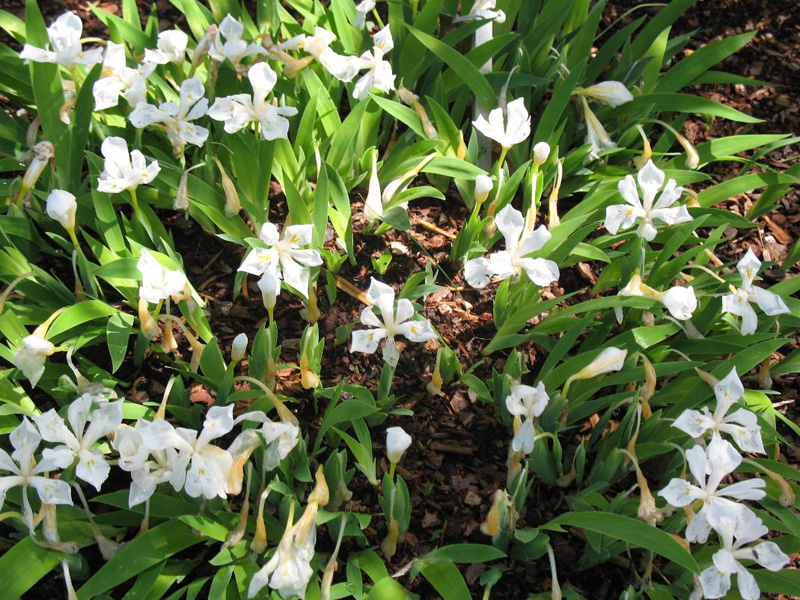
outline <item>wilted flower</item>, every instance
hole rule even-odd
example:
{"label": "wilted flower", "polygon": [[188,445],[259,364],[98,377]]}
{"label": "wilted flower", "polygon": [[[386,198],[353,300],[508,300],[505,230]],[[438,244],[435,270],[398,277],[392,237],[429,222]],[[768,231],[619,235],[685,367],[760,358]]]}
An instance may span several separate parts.
{"label": "wilted flower", "polygon": [[124,190],[135,191],[139,185],[147,184],[154,180],[160,171],[160,166],[155,159],[148,165],[144,156],[137,148],[129,152],[127,143],[123,138],[111,136],[105,139],[101,146],[101,152],[105,158],[104,169],[99,178],[97,187],[98,191],[108,193],[119,193]]}
{"label": "wilted flower", "polygon": [[323,264],[319,250],[301,247],[311,244],[314,225],[294,225],[286,227],[281,237],[275,224],[265,222],[261,228],[259,237],[269,248],[258,247],[251,250],[238,270],[243,272],[262,276],[262,280],[268,276],[270,281],[259,282],[260,288],[276,295],[282,279],[299,294],[305,298],[308,293],[311,268]]}
{"label": "wilted flower", "polygon": [[591,110],[585,97],[581,96],[581,102],[583,109],[585,128],[586,126],[586,136],[585,143],[590,144],[592,155],[596,157],[600,152],[611,149],[616,147],[617,145],[610,137],[606,130],[593,111]]}
{"label": "wilted flower", "polygon": [[[248,56],[267,53],[259,44],[245,42],[242,38],[244,27],[242,24],[229,14],[222,21],[219,25],[217,34],[214,36],[213,41],[208,50],[209,55],[214,59],[221,62],[228,58],[235,66],[238,66],[241,60]],[[221,36],[225,41],[221,42]]]}
{"label": "wilted flower", "polygon": [[104,110],[118,105],[120,95],[124,95],[129,105],[135,107],[138,103],[146,100],[147,90],[146,81],[155,68],[155,64],[145,62],[136,69],[126,66],[125,45],[108,41],[100,77],[94,84],[92,89],[95,101],[95,111]]}
{"label": "wilted flower", "polygon": [[506,150],[524,141],[531,135],[531,118],[524,104],[524,98],[519,98],[507,104],[505,119],[503,108],[499,107],[489,112],[488,120],[481,115],[472,123],[475,128],[484,135],[500,144]]}
{"label": "wilted flower", "polygon": [[720,536],[723,546],[712,556],[713,564],[700,574],[700,580],[704,597],[709,599],[720,598],[726,595],[731,587],[731,575],[736,574],[739,593],[743,600],[757,600],[762,596],[755,577],[741,564],[740,560],[750,560],[771,571],[778,571],[790,562],[790,558],[773,542],[762,542],[754,546],[744,547],[768,534],[768,530],[759,518],[749,510],[741,510],[727,511],[716,505],[709,510],[709,521]]}
{"label": "wilted flower", "polygon": [[[2,509],[7,491],[16,486],[30,486],[37,490],[41,502],[49,504],[72,504],[70,485],[65,481],[58,479],[47,478],[41,475],[57,468],[65,468],[71,464],[71,457],[66,464],[62,461],[54,462],[45,458],[37,464],[34,458],[34,454],[41,441],[41,437],[25,416],[22,421],[9,435],[9,440],[14,450],[10,457],[4,450],[0,449],[0,471],[6,471],[11,474],[0,478],[0,509]],[[26,493],[23,489],[23,497],[26,507],[28,503]]]}
{"label": "wilted flower", "polygon": [[158,34],[157,49],[145,49],[144,60],[146,63],[150,63],[162,65],[169,63],[180,63],[184,60],[188,42],[188,35],[182,31],[176,30],[163,31]]}
{"label": "wilted flower", "polygon": [[389,462],[395,464],[399,463],[406,451],[412,443],[412,438],[400,427],[395,426],[387,429],[386,451]]}
{"label": "wilted flower", "polygon": [[546,408],[549,401],[549,397],[542,382],[535,387],[519,384],[511,386],[510,394],[506,399],[506,406],[510,414],[524,418],[522,425],[515,434],[511,446],[513,451],[529,454],[533,451],[535,439],[534,419],[540,416]]}
{"label": "wilted flower", "polygon": [[760,428],[755,414],[744,408],[740,408],[728,416],[729,409],[744,395],[744,388],[734,367],[729,374],[714,386],[714,392],[717,400],[717,404],[713,415],[706,406],[700,411],[689,409],[685,410],[674,422],[672,426],[682,430],[693,438],[699,438],[710,432],[716,435],[726,433],[730,435],[742,451],[765,454]]}
{"label": "wilted flower", "polygon": [[166,270],[147,249],[143,249],[137,264],[137,268],[142,276],[142,283],[139,288],[139,296],[148,302],[155,304],[168,298],[178,300],[183,296],[187,282],[186,276],[179,270]]}
{"label": "wilted flower", "polygon": [[52,449],[44,449],[43,458],[58,463],[72,464],[73,459],[79,460],[75,472],[77,477],[94,486],[98,492],[109,475],[110,467],[100,450],[94,447],[95,443],[116,430],[122,422],[122,401],[100,403],[96,409],[92,410],[92,397],[84,395],[74,400],[68,408],[68,418],[72,431],[67,428],[63,420],[53,409],[34,419],[44,441],[63,444]]}
{"label": "wilted flower", "polygon": [[275,71],[265,62],[260,62],[250,67],[248,74],[254,93],[252,97],[246,94],[240,94],[224,98],[218,98],[208,111],[208,116],[216,120],[223,121],[225,131],[229,133],[237,132],[251,123],[256,122],[260,123],[261,138],[265,140],[288,139],[289,122],[285,117],[297,114],[297,109],[293,107],[277,106],[267,101],[267,97],[275,85],[277,78]]}
{"label": "wilted flower", "polygon": [[366,299],[380,310],[380,318],[376,315],[372,306],[365,307],[361,314],[361,323],[372,329],[352,331],[351,352],[375,353],[381,341],[386,339],[383,351],[384,361],[394,367],[399,359],[399,352],[394,337],[400,334],[411,341],[421,343],[437,337],[428,320],[413,320],[415,312],[413,305],[409,299],[400,299],[397,303],[397,308],[395,312],[395,293],[393,288],[372,278]]}
{"label": "wilted flower", "polygon": [[383,58],[394,46],[393,40],[390,29],[386,26],[376,34],[373,39],[374,45],[372,50],[363,53],[356,64],[359,70],[365,69],[369,70],[356,82],[353,92],[353,98],[360,100],[365,99],[374,87],[384,92],[388,92],[394,89],[395,76],[390,63]]}
{"label": "wilted flower", "polygon": [[77,204],[75,196],[69,192],[64,190],[56,189],[50,192],[46,201],[46,211],[48,216],[59,223],[63,228],[69,231],[74,230],[75,224],[75,216],[77,208]]}
{"label": "wilted flower", "polygon": [[23,177],[20,189],[17,195],[17,199],[21,199],[33,188],[49,162],[54,156],[54,145],[48,141],[43,141],[33,145],[31,149],[33,156]]}
{"label": "wilted flower", "polygon": [[181,85],[179,103],[169,102],[161,103],[158,107],[144,102],[139,103],[129,117],[132,124],[137,128],[143,128],[152,124],[161,124],[164,128],[171,143],[176,153],[182,152],[187,144],[202,146],[205,142],[209,133],[207,129],[191,122],[203,117],[208,109],[208,101],[204,96],[205,91],[200,78],[191,78],[183,81]]}
{"label": "wilted flower", "polygon": [[[693,220],[685,206],[673,206],[683,193],[683,189],[677,186],[674,179],[669,179],[664,186],[665,173],[656,167],[651,160],[637,173],[638,183],[643,195],[643,200],[639,198],[636,181],[631,175],[627,175],[618,185],[620,193],[627,204],[609,206],[606,210],[605,228],[614,235],[621,229],[630,229],[638,220],[639,226],[636,234],[650,242],[655,238],[657,231],[654,221],[658,220],[668,225],[673,225]],[[654,205],[655,198],[663,186],[663,191]]]}
{"label": "wilted flower", "polygon": [[55,347],[52,343],[41,336],[35,333],[25,337],[22,341],[21,345],[14,355],[13,360],[15,366],[22,371],[25,376],[30,382],[32,387],[35,387],[45,370],[45,366],[46,358],[55,352]]}
{"label": "wilted flower", "polygon": [[20,58],[37,62],[62,64],[66,69],[71,69],[78,64],[91,65],[102,61],[102,47],[83,51],[81,42],[83,27],[81,19],[72,12],[66,12],[58,17],[47,29],[49,39],[52,50],[48,48],[42,49],[26,43],[20,54]]}
{"label": "wilted flower", "polygon": [[557,280],[560,275],[558,265],[552,260],[540,258],[531,258],[526,255],[539,251],[552,236],[544,225],[535,230],[529,227],[530,222],[523,218],[522,213],[508,204],[495,217],[496,228],[504,235],[506,249],[492,254],[487,258],[482,257],[466,261],[464,268],[465,278],[470,285],[477,288],[485,287],[493,275],[501,280],[510,279],[516,280],[524,270],[532,282],[540,286],[545,286]]}
{"label": "wilted flower", "polygon": [[789,309],[780,296],[765,289],[753,286],[754,279],[761,267],[761,263],[749,247],[747,252],[737,265],[742,281],[742,286],[738,289],[731,286],[732,293],[724,296],[722,300],[723,311],[735,315],[742,317],[741,334],[748,335],[755,333],[757,325],[757,316],[750,303],[757,304],[765,314],[772,316],[790,313]]}
{"label": "wilted flower", "polygon": [[[703,506],[693,517],[686,530],[686,538],[689,542],[705,543],[711,530],[711,525],[708,520],[709,508],[716,504],[719,510],[731,511],[736,509],[736,503],[729,499],[748,500],[759,500],[765,496],[765,482],[760,479],[749,479],[735,483],[720,489],[719,486],[723,479],[735,470],[743,459],[730,443],[715,435],[707,448],[696,445],[685,453],[687,463],[697,485],[693,485],[681,478],[674,478],[659,493],[671,506],[682,507],[687,506],[698,500],[703,500]],[[750,510],[742,506],[742,510]]]}
{"label": "wilted flower", "polygon": [[615,107],[633,100],[633,96],[623,83],[616,81],[605,81],[586,88],[578,88],[574,93],[583,97],[587,97],[603,104]]}

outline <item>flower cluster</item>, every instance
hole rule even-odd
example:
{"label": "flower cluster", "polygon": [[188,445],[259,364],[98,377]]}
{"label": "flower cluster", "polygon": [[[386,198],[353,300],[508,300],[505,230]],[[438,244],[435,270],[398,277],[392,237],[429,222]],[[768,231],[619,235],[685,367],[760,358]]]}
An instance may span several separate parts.
{"label": "flower cluster", "polygon": [[702,572],[699,579],[702,596],[710,599],[723,597],[731,587],[731,576],[737,574],[740,595],[746,600],[758,600],[760,591],[752,574],[741,564],[740,560],[751,560],[772,571],[778,571],[789,562],[789,558],[774,542],[764,541],[754,546],[750,546],[768,533],[760,518],[746,505],[737,501],[762,499],[765,495],[765,481],[759,478],[747,479],[722,487],[722,482],[740,466],[743,456],[721,434],[730,435],[742,451],[763,454],[765,452],[756,415],[744,407],[728,414],[733,405],[743,397],[745,390],[734,368],[726,377],[715,384],[716,408],[712,414],[705,406],[701,411],[686,409],[672,425],[696,439],[696,444],[684,453],[694,484],[682,478],[675,478],[659,493],[671,506],[684,508],[690,516],[685,535],[688,542],[701,544],[707,541],[712,530],[719,536],[721,547],[713,556],[713,564]]}

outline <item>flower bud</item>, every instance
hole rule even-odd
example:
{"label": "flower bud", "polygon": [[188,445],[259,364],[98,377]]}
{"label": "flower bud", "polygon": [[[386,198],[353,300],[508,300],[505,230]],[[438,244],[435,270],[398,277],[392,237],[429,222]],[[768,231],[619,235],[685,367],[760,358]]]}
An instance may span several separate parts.
{"label": "flower bud", "polygon": [[58,221],[67,231],[74,230],[75,224],[75,216],[77,208],[77,204],[75,196],[66,190],[54,189],[48,196],[46,202],[46,212],[52,219]]}
{"label": "flower bud", "polygon": [[577,94],[591,98],[600,103],[615,107],[633,100],[633,96],[623,83],[616,81],[605,81],[586,88],[575,90]]}
{"label": "flower bud", "polygon": [[546,162],[550,154],[551,150],[550,145],[546,142],[540,142],[535,145],[533,150],[534,158],[534,165],[540,166]]}
{"label": "flower bud", "polygon": [[371,172],[368,191],[363,210],[363,217],[365,221],[370,222],[374,221],[382,216],[383,212],[383,203],[377,167],[377,151],[373,151]]}
{"label": "flower bud", "polygon": [[475,202],[477,206],[482,205],[487,199],[494,186],[494,182],[489,176],[480,174],[475,178]]}
{"label": "flower bud", "polygon": [[267,273],[258,280],[257,284],[261,292],[264,306],[268,311],[272,311],[274,309],[276,302],[280,284],[275,277],[268,273]]}
{"label": "flower bud", "polygon": [[245,354],[248,343],[248,339],[245,333],[240,333],[234,338],[231,349],[231,359],[233,363],[237,363],[241,361]]}
{"label": "flower bud", "polygon": [[193,170],[205,166],[205,162],[200,162],[187,169],[182,173],[179,184],[173,204],[173,210],[189,210],[188,184],[188,175]]}
{"label": "flower bud", "polygon": [[623,367],[625,359],[627,355],[627,349],[623,350],[615,347],[611,347],[603,350],[598,356],[579,372],[571,376],[564,385],[564,394],[566,397],[567,389],[572,381],[589,379],[599,375],[606,374],[611,372],[618,371]]}
{"label": "flower bud", "polygon": [[401,427],[389,427],[387,431],[386,452],[390,462],[394,464],[399,463],[407,449],[411,445],[412,439]]}

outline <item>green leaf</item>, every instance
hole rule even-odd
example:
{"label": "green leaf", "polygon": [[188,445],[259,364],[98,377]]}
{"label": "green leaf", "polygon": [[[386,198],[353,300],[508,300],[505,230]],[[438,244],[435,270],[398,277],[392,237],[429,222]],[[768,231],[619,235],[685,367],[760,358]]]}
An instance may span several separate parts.
{"label": "green leaf", "polygon": [[498,549],[492,546],[480,544],[463,543],[465,544],[454,544],[435,549],[426,555],[422,560],[426,563],[445,561],[468,564],[486,562],[502,559],[506,557],[505,553]]}
{"label": "green leaf", "polygon": [[400,584],[395,580],[389,577],[385,577],[377,582],[368,595],[366,600],[406,600],[412,598],[412,595]]}
{"label": "green leaf", "polygon": [[693,573],[700,573],[700,568],[691,553],[687,550],[669,534],[634,518],[607,512],[576,512],[562,515],[540,528],[559,531],[562,525],[566,525],[583,528],[615,539],[624,541],[634,546],[645,548],[670,560],[682,566]]}
{"label": "green leaf", "polygon": [[443,600],[471,600],[472,597],[468,587],[463,577],[453,562],[438,562],[423,566],[421,570],[422,575],[427,579],[436,590],[442,596]]}
{"label": "green leaf", "polygon": [[77,591],[78,599],[85,600],[111,590],[152,566],[191,546],[202,542],[203,538],[196,535],[189,526],[178,520],[172,520],[152,528],[146,533],[130,541]]}
{"label": "green leaf", "polygon": [[437,39],[407,24],[407,29],[423,44],[441,60],[449,66],[472,91],[483,106],[487,109],[493,109],[497,103],[495,91],[486,79],[472,62],[457,50]]}
{"label": "green leaf", "polygon": [[762,593],[768,593],[787,596],[785,597],[800,597],[800,570],[794,569],[787,569],[777,572],[773,572],[763,569],[755,569],[750,571],[756,580]]}
{"label": "green leaf", "polygon": [[707,45],[697,50],[671,68],[658,82],[653,89],[657,92],[676,92],[688,85],[694,80],[709,69],[740,49],[750,41],[757,32],[752,31],[739,35],[730,37]]}
{"label": "green leaf", "polygon": [[48,338],[53,339],[87,322],[116,314],[118,311],[104,302],[97,300],[87,300],[74,305],[68,308],[60,315],[56,319],[51,326],[48,332]]}
{"label": "green leaf", "polygon": [[117,312],[110,317],[106,329],[106,335],[109,352],[112,362],[112,373],[117,371],[121,365],[127,351],[129,339],[134,321],[134,317],[128,313]]}
{"label": "green leaf", "polygon": [[796,176],[774,173],[751,173],[742,176],[730,179],[711,187],[705,189],[698,194],[698,203],[702,206],[711,206],[740,194],[769,185],[796,184],[800,181]]}
{"label": "green leaf", "polygon": [[652,93],[639,96],[611,111],[616,116],[648,113],[654,110],[661,113],[671,111],[685,113],[693,113],[726,118],[732,121],[746,123],[760,123],[762,120],[743,113],[735,109],[703,97],[676,93]]}
{"label": "green leaf", "polygon": [[20,598],[59,563],[64,556],[57,552],[43,548],[35,544],[30,537],[25,537],[0,557],[0,572],[11,576],[4,577],[3,588],[0,597],[10,599]]}

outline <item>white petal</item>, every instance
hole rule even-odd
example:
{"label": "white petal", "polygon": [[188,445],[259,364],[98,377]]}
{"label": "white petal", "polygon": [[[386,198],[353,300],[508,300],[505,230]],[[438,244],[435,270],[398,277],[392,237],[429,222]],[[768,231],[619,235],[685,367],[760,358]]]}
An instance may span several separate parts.
{"label": "white petal", "polygon": [[604,224],[605,228],[612,234],[616,234],[621,230],[630,229],[634,224],[637,216],[634,209],[628,205],[611,205],[606,208],[606,212]]}
{"label": "white petal", "polygon": [[502,280],[508,279],[516,275],[517,275],[517,269],[514,264],[510,252],[504,250],[491,254],[488,259],[489,269],[495,276]]}
{"label": "white petal", "polygon": [[751,550],[753,558],[758,564],[772,571],[777,571],[781,569],[790,562],[790,557],[783,552],[774,542],[762,542]]}
{"label": "white petal", "polygon": [[204,446],[212,440],[222,437],[231,431],[234,425],[233,420],[233,404],[226,407],[216,406],[211,407],[208,411],[205,418],[202,431],[198,437],[196,446],[199,448]]}
{"label": "white petal", "polygon": [[731,585],[730,576],[726,574],[721,573],[714,565],[701,572],[700,579],[704,598],[711,599],[721,598],[725,596],[730,589]]}
{"label": "white petal", "polygon": [[507,121],[506,130],[508,138],[507,143],[515,145],[523,142],[530,136],[531,130],[531,118],[525,107],[523,98],[519,98],[507,104]]}
{"label": "white petal", "polygon": [[255,104],[263,103],[276,84],[277,80],[277,75],[267,62],[260,62],[251,66],[248,72],[248,77],[253,88],[254,94]]}
{"label": "white petal", "polygon": [[504,236],[507,250],[512,251],[518,247],[520,237],[525,225],[522,213],[511,206],[507,205],[495,216],[495,224],[497,228]]}
{"label": "white petal", "polygon": [[489,260],[484,257],[473,259],[467,261],[464,266],[464,275],[465,279],[469,285],[475,288],[484,288],[490,281],[491,271],[489,265]]}
{"label": "white petal", "polygon": [[650,215],[652,219],[656,219],[668,225],[675,225],[693,220],[686,207],[687,206],[678,206],[678,207],[655,209],[651,211]]}
{"label": "white petal", "polygon": [[560,274],[558,266],[554,261],[541,258],[522,258],[517,261],[525,271],[531,281],[539,286],[546,286],[558,280]]}
{"label": "white petal", "polygon": [[50,504],[72,504],[71,493],[71,488],[67,482],[59,479],[51,479],[37,476],[28,478],[28,483],[37,490],[39,496],[42,502]]}
{"label": "white petal", "polygon": [[700,412],[692,409],[686,409],[681,414],[672,424],[672,426],[681,430],[693,438],[701,437],[707,431],[714,428],[715,424],[714,420]]}
{"label": "white petal", "polygon": [[350,352],[360,352],[368,354],[374,354],[377,350],[380,342],[386,335],[386,329],[377,328],[376,329],[358,330],[352,332]]}
{"label": "white petal", "polygon": [[750,335],[756,332],[758,319],[754,310],[748,302],[743,309],[741,331],[742,335]]}
{"label": "white petal", "polygon": [[63,420],[52,407],[50,410],[40,416],[32,417],[43,439],[48,442],[78,446],[77,438],[69,430]]}
{"label": "white petal", "polygon": [[734,498],[740,500],[759,500],[765,497],[766,493],[764,490],[766,484],[764,480],[755,478],[737,482],[723,488],[716,493],[719,495]]}
{"label": "white petal", "polygon": [[638,183],[643,195],[643,205],[646,210],[652,206],[656,195],[664,185],[665,179],[665,173],[656,167],[652,160],[648,160],[644,167],[638,171],[637,176]]}
{"label": "white petal", "polygon": [[665,292],[661,298],[661,301],[674,318],[680,320],[686,320],[690,319],[693,313],[697,308],[697,299],[693,287],[674,286]]}
{"label": "white petal", "polygon": [[383,353],[382,353],[384,361],[391,366],[395,368],[399,360],[400,353],[395,341],[394,338],[388,338],[383,348]]}
{"label": "white petal", "polygon": [[791,311],[779,295],[764,289],[756,287],[752,289],[750,294],[754,299],[757,304],[765,314],[772,316],[791,313]]}
{"label": "white petal", "polygon": [[100,451],[85,450],[81,453],[79,462],[76,468],[76,473],[77,477],[93,485],[99,493],[102,485],[108,477],[110,473],[110,467],[106,462]]}
{"label": "white petal", "polygon": [[439,337],[433,330],[429,321],[423,319],[421,320],[413,320],[404,322],[397,327],[397,333],[405,337],[413,342],[421,343]]}
{"label": "white petal", "polygon": [[737,264],[737,269],[742,279],[742,287],[747,290],[751,289],[752,284],[761,267],[762,263],[756,256],[751,247],[750,247],[745,255]]}
{"label": "white petal", "polygon": [[758,600],[761,596],[760,589],[753,575],[746,569],[742,566],[740,566],[737,572],[737,584],[742,600]]}
{"label": "white petal", "polygon": [[690,504],[703,496],[703,492],[696,486],[690,484],[685,480],[678,478],[673,478],[666,487],[657,494],[662,497],[671,505],[677,507],[682,507]]}

